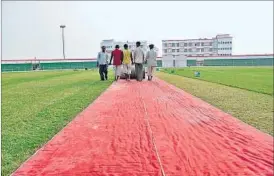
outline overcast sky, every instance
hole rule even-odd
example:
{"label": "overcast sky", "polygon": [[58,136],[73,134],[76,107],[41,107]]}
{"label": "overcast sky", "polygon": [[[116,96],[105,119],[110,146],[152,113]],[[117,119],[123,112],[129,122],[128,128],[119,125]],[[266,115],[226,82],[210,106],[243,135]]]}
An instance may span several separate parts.
{"label": "overcast sky", "polygon": [[147,40],[152,41],[155,45],[161,49],[161,39],[179,39],[212,37],[221,33],[227,33],[233,35],[233,54],[252,54],[273,53],[273,2],[269,1],[259,2],[261,1],[239,2],[235,1],[221,2],[200,2],[196,1],[192,2],[177,1],[173,2],[165,1],[156,2],[156,1],[149,2],[141,1],[129,2],[83,1],[79,2],[75,1],[60,2],[48,1],[43,2],[35,1],[22,2],[10,1],[4,1],[2,4],[2,59],[28,59],[36,57],[39,58],[62,58],[62,45],[60,24],[66,24],[65,32],[66,54],[68,58],[85,58],[95,57],[100,48],[100,42],[104,39],[127,40]]}

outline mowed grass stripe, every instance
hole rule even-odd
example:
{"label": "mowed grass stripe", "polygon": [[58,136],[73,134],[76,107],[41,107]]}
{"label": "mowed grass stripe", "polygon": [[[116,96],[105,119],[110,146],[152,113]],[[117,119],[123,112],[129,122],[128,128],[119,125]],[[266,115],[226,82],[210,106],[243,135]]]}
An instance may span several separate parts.
{"label": "mowed grass stripe", "polygon": [[[10,108],[9,112],[9,114],[5,114],[5,110],[1,115],[8,116],[12,116],[20,111],[21,116],[26,116],[30,114],[24,114],[24,112],[31,113],[34,111],[39,111],[39,107],[42,107],[52,103],[58,99],[68,95],[70,89],[73,88],[76,90],[81,86],[94,84],[99,82],[97,79],[89,83],[86,79],[85,74],[87,74],[83,72],[79,73],[72,78],[71,75],[56,77],[55,75],[50,81],[48,80],[34,81],[25,83],[21,83],[16,87],[12,89],[3,89],[2,101],[2,105],[5,107]],[[29,108],[22,106],[22,104],[30,103],[28,101],[37,102],[30,107],[34,110],[30,112]],[[10,103],[12,100],[12,106],[4,106]],[[9,123],[13,122],[10,118]],[[16,90],[20,87],[20,91]],[[12,110],[16,108],[16,111]],[[32,85],[31,87],[28,85]],[[4,101],[7,99],[8,101]]]}
{"label": "mowed grass stripe", "polygon": [[39,82],[43,80],[46,81],[47,79],[51,79],[55,77],[69,76],[70,75],[78,74],[77,71],[73,72],[69,71],[58,71],[59,74],[56,74],[56,72],[45,72],[40,71],[42,72],[36,72],[34,75],[28,76],[29,74],[28,72],[20,73],[21,75],[16,76],[16,78],[15,79],[12,75],[16,74],[20,74],[18,73],[10,73],[11,75],[10,75],[7,73],[4,74],[6,75],[2,75],[7,79],[5,79],[2,81],[2,85],[8,86],[12,87],[21,83],[33,82],[35,81]]}
{"label": "mowed grass stripe", "polygon": [[[164,72],[170,73],[186,77],[212,82],[229,86],[239,88],[269,95],[273,95],[273,67],[188,67],[190,68],[177,69],[163,69]],[[202,77],[195,77],[194,74],[195,71],[200,71]]]}
{"label": "mowed grass stripe", "polygon": [[161,72],[157,72],[157,76],[162,79],[178,87],[195,96],[200,98],[205,101],[217,107],[225,112],[230,114],[244,122],[260,130],[273,136],[273,97],[269,95],[254,92],[231,87],[209,82],[193,79],[171,74]]}
{"label": "mowed grass stripe", "polygon": [[[22,82],[10,89],[10,86],[4,85],[2,87],[2,171],[2,175],[9,175],[24,161],[34,153],[39,148],[50,139],[95,99],[111,84],[111,81],[107,81],[103,82],[99,81],[99,76],[97,71],[67,71],[65,75],[61,72],[43,72],[48,76],[46,80],[41,72],[37,73],[25,73],[23,77],[28,75],[36,80],[34,81]],[[22,78],[21,72],[16,74],[12,73],[12,77],[8,76],[11,82],[15,79]],[[1,79],[5,80],[8,74],[4,74]]]}

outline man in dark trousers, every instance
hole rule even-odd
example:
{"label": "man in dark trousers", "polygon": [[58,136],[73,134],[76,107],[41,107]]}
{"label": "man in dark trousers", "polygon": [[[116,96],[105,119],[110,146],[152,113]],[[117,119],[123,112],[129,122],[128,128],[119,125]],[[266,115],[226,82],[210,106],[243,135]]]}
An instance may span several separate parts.
{"label": "man in dark trousers", "polygon": [[144,58],[144,53],[140,45],[142,44],[138,41],[137,43],[136,41],[136,47],[137,47],[134,52],[133,57],[133,59],[135,66],[136,77],[137,81],[142,81],[143,77],[143,67],[145,56]]}
{"label": "man in dark trousers", "polygon": [[101,47],[102,51],[98,53],[97,60],[97,67],[99,67],[99,72],[101,80],[102,81],[107,80],[108,78],[108,57],[109,57],[107,53],[106,54],[106,50],[105,46],[103,46]]}
{"label": "man in dark trousers", "polygon": [[116,45],[115,48],[116,49],[112,51],[110,61],[110,65],[112,61],[113,58],[113,64],[115,71],[115,81],[118,81],[120,77],[121,73],[122,66],[123,60],[123,52],[119,49],[119,45]]}

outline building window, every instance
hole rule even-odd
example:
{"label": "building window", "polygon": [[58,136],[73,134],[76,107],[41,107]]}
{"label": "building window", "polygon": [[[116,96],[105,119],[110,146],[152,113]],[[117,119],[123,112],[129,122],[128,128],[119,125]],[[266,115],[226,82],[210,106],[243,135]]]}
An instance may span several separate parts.
{"label": "building window", "polygon": [[167,47],[167,43],[166,44],[165,42],[164,47]]}
{"label": "building window", "polygon": [[175,52],[175,49],[172,49],[172,52]]}
{"label": "building window", "polygon": [[204,43],[202,41],[201,46],[204,46]]}
{"label": "building window", "polygon": [[204,52],[204,48],[201,48],[201,52]]}
{"label": "building window", "polygon": [[192,43],[189,43],[188,46],[192,46]]}
{"label": "building window", "polygon": [[188,52],[192,52],[192,49],[188,49]]}
{"label": "building window", "polygon": [[175,47],[175,43],[172,43],[172,47]]}
{"label": "building window", "polygon": [[200,46],[200,43],[195,43],[195,46]]}
{"label": "building window", "polygon": [[180,52],[178,48],[177,51],[178,52]]}
{"label": "building window", "polygon": [[212,52],[212,48],[209,48],[209,51]]}
{"label": "building window", "polygon": [[198,48],[197,47],[196,52],[200,52],[200,48]]}
{"label": "building window", "polygon": [[187,49],[184,49],[184,52],[187,52]]}
{"label": "building window", "polygon": [[167,53],[167,49],[164,49],[164,53]]}
{"label": "building window", "polygon": [[184,43],[180,43],[180,46],[183,47],[184,45]]}
{"label": "building window", "polygon": [[179,43],[177,43],[176,46],[179,47]]}
{"label": "building window", "polygon": [[187,43],[184,43],[185,48],[187,45]]}
{"label": "building window", "polygon": [[210,41],[209,46],[212,46],[214,44],[211,42]]}

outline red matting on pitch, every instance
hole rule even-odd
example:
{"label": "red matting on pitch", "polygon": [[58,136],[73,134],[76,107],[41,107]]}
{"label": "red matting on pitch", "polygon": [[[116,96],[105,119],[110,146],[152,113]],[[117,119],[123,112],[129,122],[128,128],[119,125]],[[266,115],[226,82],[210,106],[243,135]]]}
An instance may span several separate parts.
{"label": "red matting on pitch", "polygon": [[[114,84],[95,101],[25,163],[13,174],[14,176],[51,175],[65,176],[76,175],[107,176],[161,176],[160,163],[167,176],[199,176],[206,175],[210,176],[231,175],[273,175],[273,137],[263,133],[231,116],[179,89],[160,80],[157,79],[151,82],[145,81],[140,83],[135,81],[127,82],[123,80]],[[153,142],[154,139],[160,161],[158,160]],[[147,122],[148,120],[153,134],[152,138]]]}

